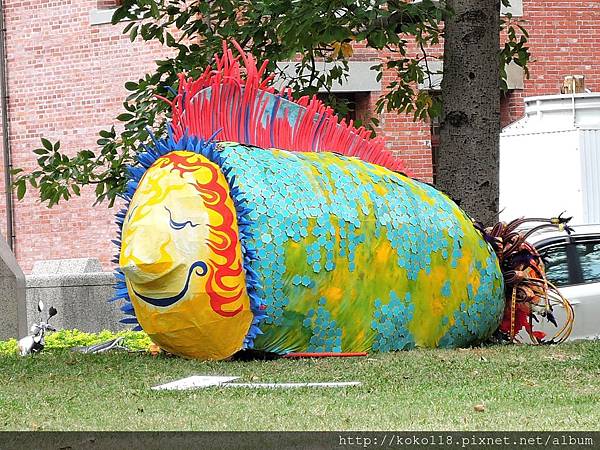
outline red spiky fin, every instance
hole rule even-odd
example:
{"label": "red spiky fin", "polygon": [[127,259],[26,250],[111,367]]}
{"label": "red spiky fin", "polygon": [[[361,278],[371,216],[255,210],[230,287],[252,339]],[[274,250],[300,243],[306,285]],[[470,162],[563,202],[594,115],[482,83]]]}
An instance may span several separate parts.
{"label": "red spiky fin", "polygon": [[294,100],[289,89],[277,93],[272,85],[273,75],[265,76],[268,61],[264,61],[259,68],[252,55],[246,54],[234,40],[233,44],[240,55],[236,57],[223,41],[223,56],[215,55],[216,70],[209,66],[197,80],[187,78],[181,73],[178,94],[170,103],[172,108],[172,124],[175,137],[179,139],[185,132],[206,139],[221,129],[217,137],[221,141],[231,141],[266,148],[275,148],[296,151],[330,151],[357,158],[404,173],[403,162],[387,151],[381,138],[371,138],[371,133],[362,127],[355,128],[352,121],[338,120],[332,109],[313,96]]}

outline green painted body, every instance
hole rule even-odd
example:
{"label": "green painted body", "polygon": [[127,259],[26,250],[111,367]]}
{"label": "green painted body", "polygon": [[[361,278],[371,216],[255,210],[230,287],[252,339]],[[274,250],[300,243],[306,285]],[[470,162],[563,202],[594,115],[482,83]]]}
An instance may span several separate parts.
{"label": "green painted body", "polygon": [[251,222],[246,244],[258,252],[258,260],[251,264],[261,283],[266,316],[260,323],[262,333],[254,340],[254,349],[279,353],[298,352],[344,352],[401,350],[416,347],[459,347],[488,338],[497,328],[505,305],[502,277],[496,256],[464,212],[445,195],[432,187],[373,164],[331,153],[297,153],[221,142],[220,149],[225,159],[222,169],[230,170],[228,177],[235,176],[235,183],[247,201]]}

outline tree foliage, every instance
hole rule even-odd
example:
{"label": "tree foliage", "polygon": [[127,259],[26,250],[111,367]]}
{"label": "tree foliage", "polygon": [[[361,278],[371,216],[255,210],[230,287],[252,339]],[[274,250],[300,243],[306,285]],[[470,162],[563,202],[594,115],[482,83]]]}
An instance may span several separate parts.
{"label": "tree foliage", "polygon": [[[335,81],[343,82],[348,74],[348,60],[352,55],[352,43],[363,41],[368,48],[385,52],[386,60],[373,66],[381,80],[384,69],[392,70],[396,76],[377,103],[378,112],[385,110],[411,114],[415,120],[438,116],[441,112],[440,100],[425,90],[417,91],[416,86],[434,74],[429,63],[434,57],[427,52],[443,38],[443,19],[452,13],[440,2],[429,0],[412,3],[399,0],[124,0],[112,17],[113,24],[123,21],[129,21],[124,30],[132,40],[158,41],[166,47],[167,58],[157,61],[155,70],[135,81],[126,82],[125,88],[130,92],[123,104],[124,111],[116,117],[121,126],[99,131],[98,151],[82,150],[71,157],[60,151],[60,142],[52,143],[44,137],[41,148],[36,149],[38,167],[28,174],[17,168],[13,173],[17,176],[14,183],[19,200],[25,195],[27,184],[39,189],[41,201],[50,206],[79,194],[82,186],[95,185],[97,202],[107,201],[112,206],[118,193],[125,189],[125,165],[134,162],[140,145],[149,140],[149,127],[159,134],[164,132],[167,104],[157,99],[155,95],[171,98],[178,82],[177,73],[186,72],[193,77],[200,74],[222,48],[222,41],[234,39],[258,58],[271,60],[269,70],[277,73],[300,96],[330,89]],[[504,21],[506,44],[500,50],[502,67],[512,61],[525,68],[529,57],[526,31],[508,15]],[[292,76],[282,70],[275,61],[294,60],[296,75]],[[343,114],[348,107],[330,95],[329,103]],[[324,61],[328,62],[327,70],[321,70]],[[378,125],[374,118],[371,125]]]}

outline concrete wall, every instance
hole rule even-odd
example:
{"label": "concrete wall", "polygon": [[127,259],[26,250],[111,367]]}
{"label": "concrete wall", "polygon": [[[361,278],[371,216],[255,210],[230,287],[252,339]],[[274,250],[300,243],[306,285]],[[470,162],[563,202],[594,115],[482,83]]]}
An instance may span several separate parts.
{"label": "concrete wall", "polygon": [[[118,322],[124,317],[119,308],[123,302],[107,302],[113,295],[114,276],[112,273],[99,271],[100,265],[97,259],[83,258],[82,259],[43,261],[36,263],[32,274],[26,277],[27,321],[28,327],[41,319],[46,319],[48,309],[53,305],[59,313],[49,322],[58,329],[76,329],[87,332],[96,332],[107,329],[113,331],[131,328]],[[45,310],[40,314],[37,310],[37,305],[40,300],[45,304]]]}
{"label": "concrete wall", "polygon": [[2,235],[0,235],[0,340],[4,340],[17,336],[24,336],[26,332],[25,295],[25,277],[18,264],[12,252],[5,241]]}
{"label": "concrete wall", "polygon": [[53,305],[59,313],[49,322],[58,329],[76,329],[87,332],[96,332],[107,329],[113,331],[131,328],[119,322],[124,316],[119,308],[122,303],[118,302],[107,302],[113,296],[114,274],[107,272],[97,272],[72,275],[30,275],[26,276],[27,318],[27,327],[40,320],[40,316],[37,310],[37,305],[40,300],[44,303],[46,309],[41,315],[46,320],[48,308]]}

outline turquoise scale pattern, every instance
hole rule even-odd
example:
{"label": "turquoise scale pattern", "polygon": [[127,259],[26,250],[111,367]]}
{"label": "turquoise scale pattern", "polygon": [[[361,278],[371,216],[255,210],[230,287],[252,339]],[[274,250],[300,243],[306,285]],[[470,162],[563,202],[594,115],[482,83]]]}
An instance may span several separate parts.
{"label": "turquoise scale pattern", "polygon": [[[265,315],[260,324],[263,334],[255,339],[255,349],[284,353],[292,351],[349,351],[340,345],[347,317],[334,317],[332,306],[318,292],[317,277],[336,270],[336,257],[347,257],[349,274],[359,275],[365,268],[357,267],[356,252],[365,239],[361,217],[368,216],[375,219],[375,235],[378,239],[384,233],[391,246],[399,255],[397,261],[390,261],[389,270],[405,269],[409,282],[415,282],[422,271],[429,275],[432,269],[432,258],[439,254],[451,268],[456,269],[458,261],[463,255],[464,234],[456,219],[456,209],[445,195],[428,185],[404,178],[390,172],[384,175],[363,169],[369,164],[356,164],[354,158],[338,156],[338,163],[321,162],[303,153],[275,151],[232,143],[220,143],[219,150],[225,161],[222,167],[247,201],[251,235],[247,240],[248,246],[256,250],[256,259],[251,265],[262,287],[259,293],[265,306]],[[438,344],[443,347],[463,346],[487,337],[497,328],[504,306],[502,278],[495,255],[482,238],[479,245],[488,247],[489,259],[476,262],[480,275],[480,287],[476,294],[470,285],[460,309],[454,313],[454,323]],[[389,291],[389,298],[357,299],[377,306],[365,309],[359,306],[356,313],[369,315],[369,329],[375,332],[371,350],[384,351],[407,349],[416,345],[406,325],[413,317],[414,307],[411,303],[411,293]],[[304,244],[307,237],[311,242],[304,247],[307,268],[286,267],[285,246],[291,242]],[[314,294],[314,306],[300,311],[294,305],[298,296],[307,290]],[[415,193],[415,184],[432,200],[432,205]],[[334,225],[329,217],[336,217],[341,243],[336,243]],[[452,287],[447,283],[441,287],[441,295],[447,295]],[[385,196],[377,192],[377,186],[384,186],[388,192]],[[303,341],[294,337],[309,336]]]}
{"label": "turquoise scale pattern", "polygon": [[377,331],[376,339],[373,345],[373,350],[380,351],[390,351],[405,350],[414,348],[415,344],[409,331],[405,325],[412,320],[414,309],[414,305],[410,303],[411,293],[406,293],[405,298],[401,300],[399,296],[393,291],[390,291],[390,297],[389,302],[384,304],[378,299],[374,302],[377,309],[374,314],[374,318],[372,322],[372,328]]}
{"label": "turquoise scale pattern", "polygon": [[332,319],[330,312],[325,308],[326,298],[321,298],[317,310],[311,309],[307,312],[307,317],[302,324],[306,327],[310,327],[312,333],[307,350],[309,352],[341,352],[341,342],[342,330],[337,325],[336,321]]}
{"label": "turquoise scale pattern", "polygon": [[466,304],[461,305],[461,310],[466,310],[467,314],[459,314],[457,310],[454,316],[457,325],[451,328],[443,337],[440,342],[440,347],[448,348],[461,347],[465,346],[477,340],[481,332],[484,335],[489,335],[497,329],[497,325],[491,325],[487,328],[481,329],[482,319],[486,317],[497,317],[499,321],[504,311],[504,303],[497,303],[486,301],[485,293],[490,293],[494,296],[503,293],[503,289],[498,293],[499,289],[494,287],[493,281],[497,275],[497,260],[494,255],[490,255],[486,262],[485,266],[479,264],[477,267],[481,275],[480,288],[476,295],[474,294],[470,285],[468,295],[474,302],[467,308]]}

